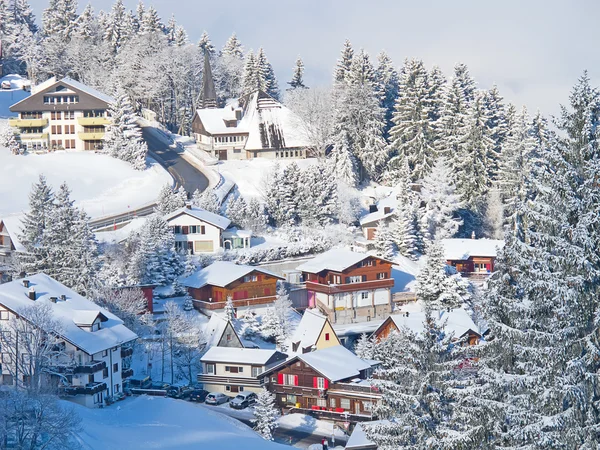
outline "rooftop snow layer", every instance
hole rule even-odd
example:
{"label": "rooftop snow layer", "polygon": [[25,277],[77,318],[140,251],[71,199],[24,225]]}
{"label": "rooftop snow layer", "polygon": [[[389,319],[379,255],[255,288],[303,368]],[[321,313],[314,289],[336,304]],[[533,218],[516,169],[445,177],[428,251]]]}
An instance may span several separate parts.
{"label": "rooftop snow layer", "polygon": [[201,359],[201,361],[229,363],[265,365],[278,352],[275,350],[244,348],[218,347],[211,347],[204,355]]}
{"label": "rooftop snow layer", "polygon": [[445,254],[445,258],[448,260],[467,260],[471,257],[497,257],[497,248],[504,248],[504,240],[478,239],[443,239],[441,242],[444,248]]}
{"label": "rooftop snow layer", "polygon": [[318,273],[324,270],[328,270],[337,272],[341,272],[369,257],[370,255],[363,253],[358,253],[345,249],[333,249],[316,256],[316,257],[297,267],[297,270],[312,273]]}
{"label": "rooftop snow layer", "polygon": [[179,280],[183,286],[194,288],[200,288],[207,285],[224,287],[254,271],[280,279],[284,279],[276,274],[267,270],[255,266],[241,265],[226,261],[218,261],[190,275]]}
{"label": "rooftop snow layer", "polygon": [[21,234],[22,226],[22,215],[9,215],[0,219],[0,221],[4,223],[4,225],[10,236],[11,241],[14,247],[17,252],[24,252],[25,249],[19,240],[19,235]]}
{"label": "rooftop snow layer", "polygon": [[[30,288],[25,288],[21,279],[0,285],[0,303],[8,309],[20,315],[24,308],[37,304],[45,304],[50,305],[53,319],[59,321],[62,327],[61,337],[87,353],[91,355],[136,339],[137,335],[123,325],[123,321],[111,313],[73,291],[45,274],[37,274],[27,278],[30,282]],[[83,330],[75,324],[74,320],[84,315],[87,322],[93,314],[102,314],[108,319],[103,322],[100,330],[92,332]],[[28,293],[31,287],[35,290],[37,297],[35,301],[29,300]],[[55,304],[50,301],[50,297],[59,297],[65,294],[67,301],[58,300]]]}
{"label": "rooftop snow layer", "polygon": [[342,345],[338,345],[324,349],[299,355],[298,358],[313,368],[321,374],[333,382],[359,376],[361,371],[371,368],[374,361],[367,361],[360,358]]}
{"label": "rooftop snow layer", "polygon": [[[442,325],[445,321],[445,327],[446,331],[454,333],[455,338],[460,338],[470,330],[480,335],[480,330],[467,311],[463,308],[456,308],[450,311],[433,312],[434,316],[438,318],[438,323]],[[404,314],[396,314],[389,316],[399,329],[408,329],[416,334],[420,334],[424,330],[425,312],[420,311],[416,312],[410,312],[408,317]]]}
{"label": "rooftop snow layer", "polygon": [[173,219],[182,214],[186,214],[195,218],[213,225],[223,230],[227,229],[231,221],[225,217],[218,215],[208,211],[201,208],[190,206],[192,207],[185,206],[165,216],[165,220],[169,221]]}
{"label": "rooftop snow layer", "polygon": [[368,448],[375,448],[376,444],[372,441],[368,439],[365,430],[365,425],[387,424],[390,423],[388,420],[379,420],[377,421],[372,421],[367,424],[365,423],[357,423],[348,440],[345,447],[346,450],[356,450]]}
{"label": "rooftop snow layer", "polygon": [[226,134],[245,133],[248,131],[238,122],[237,127],[227,127],[225,121],[231,121],[236,120],[235,108],[231,106],[227,106],[224,108],[218,108],[198,109],[196,113],[199,117],[207,133],[214,134]]}
{"label": "rooftop snow layer", "polygon": [[324,326],[327,318],[321,314],[316,310],[307,309],[302,317],[301,321],[296,329],[292,339],[292,343],[300,343],[298,350],[300,352],[305,348],[310,347],[315,345]]}
{"label": "rooftop snow layer", "polygon": [[115,103],[116,100],[112,97],[97,90],[91,87],[79,82],[68,77],[63,78],[59,81],[76,89],[86,93],[90,95],[108,103]]}

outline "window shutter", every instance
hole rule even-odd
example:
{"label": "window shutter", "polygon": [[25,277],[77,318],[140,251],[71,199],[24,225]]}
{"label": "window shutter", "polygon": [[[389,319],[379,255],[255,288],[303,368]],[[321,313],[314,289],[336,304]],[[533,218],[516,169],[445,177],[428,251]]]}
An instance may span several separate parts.
{"label": "window shutter", "polygon": [[281,373],[280,372],[277,376],[278,382],[278,384],[282,385],[284,384],[283,379],[284,381],[284,375]]}
{"label": "window shutter", "polygon": [[328,389],[329,387],[329,380],[325,378],[324,381],[324,389]]}
{"label": "window shutter", "polygon": [[318,381],[317,377],[313,377],[313,386],[314,388],[318,388]]}
{"label": "window shutter", "polygon": [[298,386],[299,385],[298,381],[298,377],[296,374],[294,377],[294,386]]}

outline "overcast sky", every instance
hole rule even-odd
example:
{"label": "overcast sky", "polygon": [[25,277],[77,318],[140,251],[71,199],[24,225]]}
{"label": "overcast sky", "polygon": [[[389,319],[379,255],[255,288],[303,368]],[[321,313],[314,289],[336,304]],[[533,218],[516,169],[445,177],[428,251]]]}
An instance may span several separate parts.
{"label": "overcast sky", "polygon": [[[456,62],[465,62],[481,88],[489,88],[495,82],[504,98],[519,105],[525,104],[532,111],[539,108],[546,114],[557,113],[559,104],[567,101],[570,88],[585,69],[589,71],[594,85],[600,85],[600,63],[596,44],[600,11],[600,2],[592,0],[497,0],[493,2],[477,0],[410,0],[369,0],[305,0],[298,2],[283,0],[145,0],[146,5],[153,4],[165,23],[173,13],[178,22],[184,26],[191,40],[196,42],[205,29],[218,50],[234,30],[246,49],[263,46],[282,86],[289,80],[296,57],[300,55],[305,63],[305,82],[309,85],[328,84],[344,40],[349,38],[355,49],[365,48],[374,60],[380,50],[385,49],[398,67],[406,57],[420,57],[429,68],[437,63],[448,76]],[[39,21],[48,0],[30,0]],[[112,0],[90,0],[95,9],[110,9]],[[123,0],[127,7],[134,9],[138,0]]]}

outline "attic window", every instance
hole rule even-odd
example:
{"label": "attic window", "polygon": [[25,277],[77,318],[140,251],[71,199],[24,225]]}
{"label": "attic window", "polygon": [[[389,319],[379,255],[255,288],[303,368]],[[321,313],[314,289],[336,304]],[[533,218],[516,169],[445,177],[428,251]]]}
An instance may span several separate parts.
{"label": "attic window", "polygon": [[325,333],[325,340],[328,341],[330,340],[330,335],[329,333]]}

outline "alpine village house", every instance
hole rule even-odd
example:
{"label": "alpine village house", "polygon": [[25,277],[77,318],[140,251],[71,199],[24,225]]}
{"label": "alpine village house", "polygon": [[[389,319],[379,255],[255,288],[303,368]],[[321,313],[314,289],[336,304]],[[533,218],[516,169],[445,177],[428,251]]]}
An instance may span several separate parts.
{"label": "alpine village house", "polygon": [[106,128],[110,123],[107,111],[108,105],[115,101],[111,97],[70,78],[65,78],[58,80],[52,78],[32,88],[32,95],[11,106],[10,111],[20,114],[18,118],[9,119],[9,125],[18,128],[18,136],[22,148],[32,151],[43,151],[64,149],[79,150],[97,150],[102,149]]}
{"label": "alpine village house", "polygon": [[298,116],[289,109],[263,91],[257,91],[238,100],[230,100],[222,109],[217,106],[217,97],[209,57],[204,57],[203,83],[199,101],[199,107],[196,111],[192,123],[192,129],[198,148],[207,152],[218,160],[263,158],[276,159],[304,158],[308,156],[310,144],[305,132],[306,127]]}
{"label": "alpine village house", "polygon": [[16,342],[8,324],[18,317],[28,320],[28,314],[32,314],[31,305],[48,306],[53,319],[59,326],[56,342],[48,354],[50,362],[44,364],[42,383],[49,388],[57,390],[59,395],[84,406],[93,407],[105,404],[109,398],[122,393],[124,380],[134,375],[128,364],[133,351],[131,345],[138,336],[126,327],[119,318],[46,275],[36,274],[27,279],[17,280],[0,285],[0,328],[8,327],[0,338],[1,349],[0,358],[0,385],[26,384],[31,380],[32,364],[14,364],[16,360],[25,361],[33,356],[27,353],[26,337]]}
{"label": "alpine village house", "polygon": [[315,307],[328,317],[331,322],[339,324],[369,321],[376,318],[384,320],[392,311],[392,297],[391,290],[394,285],[394,280],[391,276],[392,262],[381,258],[363,253],[358,253],[343,249],[334,249],[321,254],[299,266],[297,270],[302,272],[302,278],[306,286],[309,307]]}

